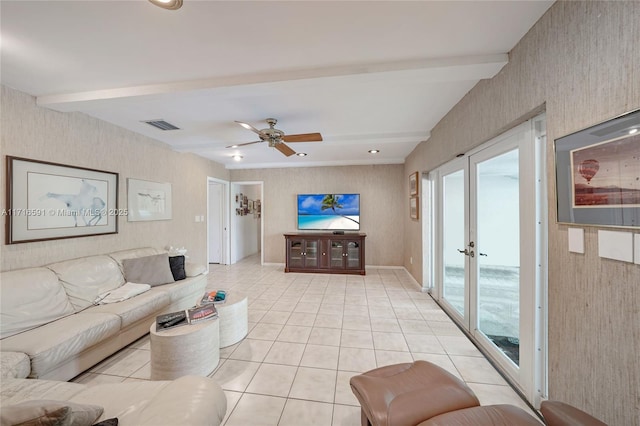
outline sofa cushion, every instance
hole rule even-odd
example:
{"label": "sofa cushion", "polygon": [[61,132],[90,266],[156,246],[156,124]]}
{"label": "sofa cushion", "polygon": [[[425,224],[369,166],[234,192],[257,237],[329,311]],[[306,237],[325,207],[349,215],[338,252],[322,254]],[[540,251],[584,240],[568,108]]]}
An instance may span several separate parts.
{"label": "sofa cushion", "polygon": [[171,271],[167,252],[155,255],[123,260],[124,275],[127,282],[144,283],[153,286],[175,282]]}
{"label": "sofa cushion", "polygon": [[225,395],[219,384],[213,378],[194,376],[183,376],[171,381],[142,381],[118,383],[107,383],[90,386],[84,391],[73,396],[70,401],[86,404],[99,402],[104,408],[102,419],[117,417],[122,425],[148,426],[167,425],[220,425],[226,412],[227,404]]}
{"label": "sofa cushion", "polygon": [[14,405],[3,407],[0,416],[2,425],[22,425],[45,426],[49,425],[54,426],[62,425],[69,426],[91,426],[102,414],[103,408],[97,405],[81,404],[66,401],[48,400],[30,400]]}
{"label": "sofa cushion", "polygon": [[0,338],[4,338],[41,325],[75,312],[64,289],[53,272],[45,268],[31,268],[0,273]]}
{"label": "sofa cushion", "polygon": [[30,372],[30,359],[24,352],[20,352],[0,351],[0,379],[15,378],[25,378],[29,376]]}
{"label": "sofa cushion", "polygon": [[144,318],[157,314],[170,304],[170,296],[167,292],[156,291],[152,288],[151,290],[126,300],[116,303],[101,305],[91,308],[90,313],[109,313],[117,315],[121,318],[121,327],[125,328]]}
{"label": "sofa cushion", "polygon": [[78,355],[84,350],[93,346],[118,333],[121,327],[121,318],[117,315],[105,313],[94,313],[86,311],[65,317],[32,330],[28,333],[23,333],[6,338],[2,342],[2,351],[20,351],[26,353],[31,358],[31,372],[30,377],[39,377],[54,369],[59,365]]}
{"label": "sofa cushion", "polygon": [[99,295],[119,287],[125,282],[122,274],[117,263],[111,257],[104,255],[98,255],[61,262],[47,265],[48,268],[55,272],[63,286],[74,308],[78,311],[92,305]]}
{"label": "sofa cushion", "polygon": [[[0,404],[3,406],[17,404],[29,400],[45,399],[68,400],[77,394],[84,392],[88,386],[83,384],[59,381],[49,380],[19,379],[8,379],[2,381],[0,396]],[[103,404],[94,401],[80,403]]]}
{"label": "sofa cushion", "polygon": [[185,263],[185,258],[184,254],[179,256],[170,256],[169,259],[170,267],[174,280],[177,281],[182,280],[186,278]]}
{"label": "sofa cushion", "polygon": [[[201,277],[189,278],[173,283],[164,285],[159,287],[152,288],[152,292],[153,290],[166,292],[169,296],[172,304],[185,298],[189,298],[188,305],[183,307],[181,306],[175,309],[187,308],[196,304],[204,291],[207,283],[206,276],[199,276]],[[192,295],[197,294],[195,298]]]}

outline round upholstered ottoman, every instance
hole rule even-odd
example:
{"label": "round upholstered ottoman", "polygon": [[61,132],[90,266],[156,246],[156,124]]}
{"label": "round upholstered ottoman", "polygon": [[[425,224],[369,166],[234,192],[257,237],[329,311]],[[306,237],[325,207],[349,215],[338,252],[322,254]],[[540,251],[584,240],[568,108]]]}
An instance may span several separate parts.
{"label": "round upholstered ottoman", "polygon": [[217,318],[204,320],[196,324],[179,326],[170,329],[157,331],[155,320],[150,327],[151,369],[151,380],[172,380],[187,375],[208,376],[218,366],[220,349],[219,342],[219,321]]}
{"label": "round upholstered ottoman", "polygon": [[232,345],[243,339],[248,334],[248,303],[247,296],[233,292],[227,295],[225,303],[215,305],[217,310],[220,323],[219,342],[220,348],[224,348]]}

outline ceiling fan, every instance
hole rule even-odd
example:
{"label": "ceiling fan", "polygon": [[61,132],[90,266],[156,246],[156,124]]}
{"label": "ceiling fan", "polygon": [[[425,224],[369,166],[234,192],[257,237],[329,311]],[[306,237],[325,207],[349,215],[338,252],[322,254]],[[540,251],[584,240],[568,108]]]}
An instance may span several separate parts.
{"label": "ceiling fan", "polygon": [[234,121],[243,127],[254,132],[259,136],[260,140],[256,141],[228,146],[225,148],[236,148],[240,146],[244,146],[267,141],[270,147],[274,147],[287,157],[295,154],[295,151],[285,144],[285,142],[293,143],[298,142],[315,142],[323,140],[320,133],[311,133],[303,134],[287,135],[282,131],[275,128],[277,120],[273,118],[267,118],[265,121],[269,124],[269,128],[265,129],[259,130],[249,124],[238,121]]}

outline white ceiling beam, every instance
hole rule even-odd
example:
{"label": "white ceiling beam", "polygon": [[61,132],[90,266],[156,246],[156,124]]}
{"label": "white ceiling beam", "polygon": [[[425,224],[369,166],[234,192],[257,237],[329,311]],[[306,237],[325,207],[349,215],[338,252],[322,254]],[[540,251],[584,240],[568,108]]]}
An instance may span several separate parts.
{"label": "white ceiling beam", "polygon": [[82,103],[113,99],[157,95],[186,91],[211,89],[227,87],[323,78],[357,76],[396,72],[425,72],[433,82],[442,81],[475,80],[491,78],[508,62],[508,54],[483,55],[430,59],[426,59],[330,67],[301,70],[293,70],[269,73],[248,74],[197,80],[148,85],[41,96],[37,97],[37,105],[63,112],[77,111]]}

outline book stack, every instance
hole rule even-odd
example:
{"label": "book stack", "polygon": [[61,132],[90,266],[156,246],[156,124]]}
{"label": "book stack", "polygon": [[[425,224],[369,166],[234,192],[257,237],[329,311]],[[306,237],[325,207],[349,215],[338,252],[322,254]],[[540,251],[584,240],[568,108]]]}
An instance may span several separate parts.
{"label": "book stack", "polygon": [[204,320],[215,318],[217,318],[218,314],[214,304],[209,304],[201,306],[196,306],[183,310],[160,315],[156,317],[156,330],[165,330],[184,325],[194,324]]}
{"label": "book stack", "polygon": [[198,306],[188,309],[187,312],[189,323],[192,324],[205,320],[218,317],[218,314],[214,304],[208,304],[206,305]]}

